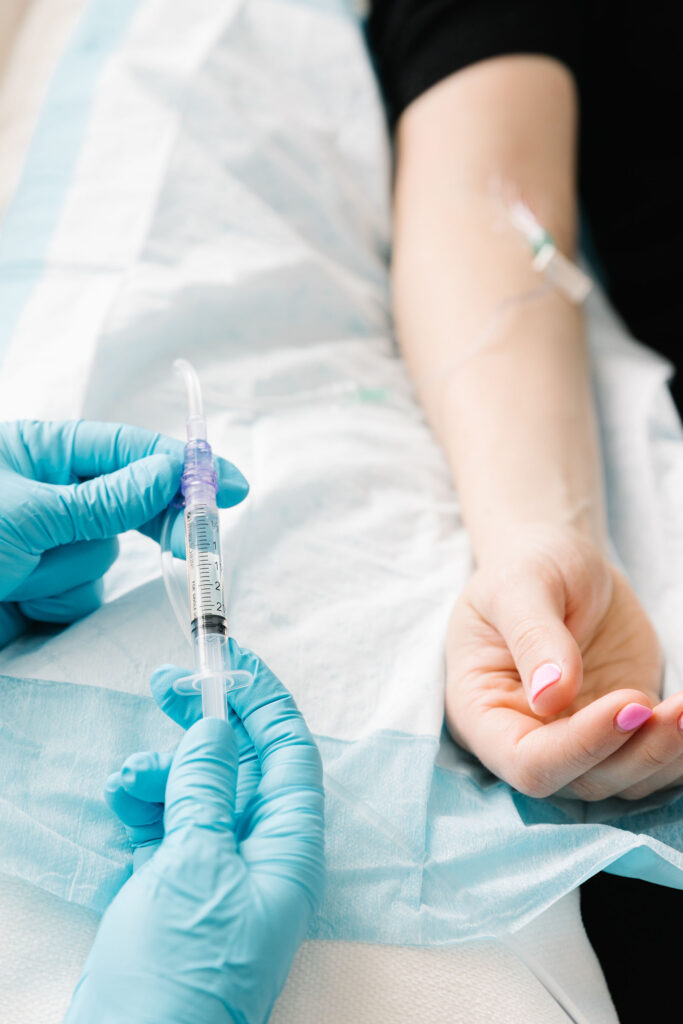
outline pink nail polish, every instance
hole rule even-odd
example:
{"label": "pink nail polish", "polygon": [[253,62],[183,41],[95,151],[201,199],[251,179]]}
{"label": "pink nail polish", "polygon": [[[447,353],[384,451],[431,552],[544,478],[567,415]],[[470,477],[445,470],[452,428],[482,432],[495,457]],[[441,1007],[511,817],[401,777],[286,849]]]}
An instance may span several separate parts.
{"label": "pink nail polish", "polygon": [[634,730],[646,722],[652,715],[651,709],[638,703],[634,702],[626,705],[618,714],[615,719],[615,724],[618,729],[623,732],[628,732]]}
{"label": "pink nail polish", "polygon": [[549,662],[542,665],[535,670],[531,680],[531,702],[535,701],[540,694],[550,686],[558,681],[561,677],[562,672],[560,666],[554,663]]}

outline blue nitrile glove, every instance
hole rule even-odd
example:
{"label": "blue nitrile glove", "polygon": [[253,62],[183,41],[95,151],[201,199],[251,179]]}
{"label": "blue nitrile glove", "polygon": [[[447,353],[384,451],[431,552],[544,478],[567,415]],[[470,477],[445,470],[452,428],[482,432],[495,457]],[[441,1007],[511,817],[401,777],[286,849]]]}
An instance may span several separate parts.
{"label": "blue nitrile glove", "polygon": [[[179,488],[183,454],[183,443],[131,426],[83,421],[52,422],[17,421],[0,424],[0,648],[24,631],[30,620],[61,623],[71,622],[94,610],[101,603],[101,578],[114,561],[118,551],[117,533],[137,528],[158,540],[163,513]],[[218,504],[223,507],[235,505],[245,497],[249,486],[236,468],[222,459],[215,460],[219,483]]]}
{"label": "blue nitrile glove", "polygon": [[[133,853],[133,867],[136,871],[152,856],[164,836],[163,816],[166,784],[174,753],[145,751],[129,755],[121,769],[107,779],[104,792],[106,801],[125,826]],[[174,689],[174,682],[182,676],[182,671],[172,666],[163,666],[156,670],[151,679],[151,687],[154,698],[161,710],[180,726],[187,729],[202,717],[201,696],[180,696]],[[255,792],[261,777],[260,765],[253,744],[240,719],[229,705],[228,714],[237,741],[239,758],[235,812],[239,829],[243,810]],[[231,665],[238,668],[244,659],[251,658],[271,677],[270,670],[251,652],[242,650],[232,637],[229,641]]]}
{"label": "blue nitrile glove", "polygon": [[[151,858],[127,881],[105,914],[64,1024],[257,1024],[266,1021],[322,895],[324,875],[322,770],[318,751],[293,699],[271,672],[255,655],[232,644],[233,667],[253,672],[254,683],[231,694],[233,726],[216,719],[203,719],[191,725],[174,755],[166,783],[165,770],[157,765],[132,769],[139,797],[127,796],[141,807],[151,798],[151,819],[159,818],[153,806],[165,800],[163,839]],[[199,698],[178,697],[171,687],[186,671],[165,666],[153,676],[154,694],[173,718],[187,725],[199,715]]]}

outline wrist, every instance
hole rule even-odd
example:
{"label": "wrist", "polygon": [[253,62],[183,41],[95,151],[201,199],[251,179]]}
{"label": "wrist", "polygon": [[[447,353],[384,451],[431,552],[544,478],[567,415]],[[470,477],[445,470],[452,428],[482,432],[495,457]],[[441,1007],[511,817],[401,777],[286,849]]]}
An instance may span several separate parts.
{"label": "wrist", "polygon": [[499,326],[495,341],[444,382],[438,434],[450,463],[477,560],[488,559],[515,542],[519,532],[530,533],[537,527],[574,531],[604,550],[606,534],[601,456],[581,313],[553,294],[539,301],[514,307]]}
{"label": "wrist", "polygon": [[541,519],[514,519],[506,518],[505,522],[485,522],[473,538],[474,557],[478,568],[504,565],[516,560],[525,553],[571,547],[592,550],[600,556],[607,557],[607,537],[595,521],[595,517],[587,511],[580,516],[570,515]]}

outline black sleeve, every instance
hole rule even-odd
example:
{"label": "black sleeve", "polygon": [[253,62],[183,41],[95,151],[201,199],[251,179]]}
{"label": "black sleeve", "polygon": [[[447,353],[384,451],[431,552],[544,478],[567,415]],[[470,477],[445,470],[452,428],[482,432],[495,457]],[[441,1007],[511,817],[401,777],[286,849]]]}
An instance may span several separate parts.
{"label": "black sleeve", "polygon": [[514,53],[541,54],[556,58],[570,68],[577,78],[579,73],[582,5],[576,0],[461,0],[373,0],[367,27],[368,40],[386,103],[390,122],[393,126],[405,108],[423,92],[457,70],[484,59]]}

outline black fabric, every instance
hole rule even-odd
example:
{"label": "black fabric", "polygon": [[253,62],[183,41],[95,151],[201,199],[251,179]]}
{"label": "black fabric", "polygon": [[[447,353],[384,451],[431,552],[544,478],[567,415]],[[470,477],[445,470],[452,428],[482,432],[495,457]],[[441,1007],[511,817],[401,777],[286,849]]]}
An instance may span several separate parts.
{"label": "black fabric", "polygon": [[374,0],[368,22],[368,36],[392,124],[407,106],[422,93],[451,73],[478,61],[512,52],[539,53],[553,56],[577,71],[581,57],[581,11],[577,5],[520,0],[513,2],[500,0]]}
{"label": "black fabric", "polygon": [[[683,342],[678,306],[683,245],[683,148],[681,144],[681,68],[683,50],[668,7],[659,2],[615,4],[593,0],[567,2],[540,0],[375,0],[368,22],[367,35],[393,127],[407,105],[445,77],[473,63],[503,54],[528,53],[548,55],[567,65],[577,82],[580,107],[579,158],[579,189],[583,220],[591,242],[589,253],[594,257],[608,295],[634,335],[679,365],[683,360]],[[674,381],[674,396],[683,411],[683,372]]]}
{"label": "black fabric", "polygon": [[680,1005],[678,974],[683,946],[678,925],[683,907],[683,891],[600,872],[581,886],[581,910],[585,928],[603,969],[621,1024],[680,1020],[683,1015]]}

